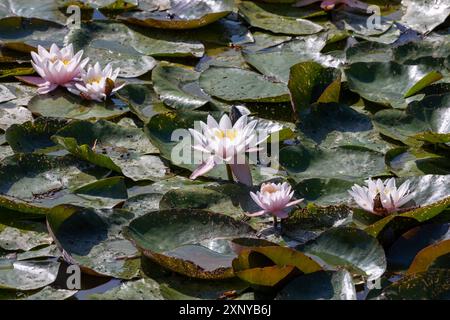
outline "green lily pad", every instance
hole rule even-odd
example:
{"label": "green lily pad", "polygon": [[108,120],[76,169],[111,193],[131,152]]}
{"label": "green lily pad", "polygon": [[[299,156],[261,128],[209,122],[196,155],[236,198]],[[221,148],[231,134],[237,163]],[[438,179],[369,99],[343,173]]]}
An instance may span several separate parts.
{"label": "green lily pad", "polygon": [[49,286],[47,286],[41,290],[36,293],[30,295],[23,299],[24,300],[65,300],[73,296],[77,293],[77,290],[56,289]]}
{"label": "green lily pad", "polygon": [[330,178],[332,179],[324,178],[314,178],[310,179],[305,179],[299,182],[294,188],[299,198],[303,198],[307,201],[320,205],[327,205],[340,204],[349,196],[347,191],[353,186],[354,182],[346,180]]}
{"label": "green lily pad", "polygon": [[[102,11],[123,10],[128,10],[135,9],[138,5],[138,0],[76,0],[75,3],[81,6],[83,10],[90,9],[98,9]],[[68,0],[62,0],[64,1],[70,3],[74,1]]]}
{"label": "green lily pad", "polygon": [[56,145],[50,138],[53,135],[67,123],[64,119],[40,117],[33,121],[28,121],[22,124],[15,124],[8,128],[6,132],[6,140],[8,143],[16,153],[22,153],[41,152],[45,153],[46,149],[50,149]]}
{"label": "green lily pad", "polygon": [[278,300],[357,300],[356,293],[351,274],[347,270],[334,271],[320,271],[298,277],[285,286],[277,295],[275,299]]}
{"label": "green lily pad", "polygon": [[450,204],[450,197],[448,197],[438,201],[404,213],[390,215],[367,227],[365,231],[369,234],[376,237],[386,246],[393,243],[393,241],[405,232],[437,216],[445,210]]}
{"label": "green lily pad", "polygon": [[281,83],[273,82],[254,72],[236,68],[219,68],[211,68],[203,72],[200,77],[200,87],[208,94],[215,97],[228,101],[261,102],[278,102],[289,101],[289,94],[286,85]]}
{"label": "green lily pad", "polygon": [[121,15],[119,18],[128,22],[150,27],[166,29],[189,29],[196,28],[207,25],[220,19],[228,15],[233,9],[234,2],[229,0],[215,0],[211,1],[201,0],[195,2],[195,4],[190,3],[186,4],[185,0],[171,0],[170,3],[171,6],[169,10],[146,12],[148,11],[129,12]]}
{"label": "green lily pad", "polygon": [[[361,147],[339,147],[331,149],[314,148],[299,145],[286,147],[280,150],[280,163],[287,171],[289,176],[298,182],[304,179],[319,178],[331,178],[347,180],[364,179],[371,176],[382,175],[385,171],[384,154]],[[327,168],[326,172],[322,168]]]}
{"label": "green lily pad", "polygon": [[52,22],[35,19],[25,19],[16,17],[5,18],[0,20],[0,42],[7,48],[22,52],[29,52],[36,49],[40,45],[49,49],[54,42],[60,47],[64,46],[64,37],[68,30],[66,27],[63,27],[59,24]]}
{"label": "green lily pad", "polygon": [[383,249],[376,239],[359,229],[347,227],[337,227],[324,232],[316,239],[306,244],[301,248],[303,252],[318,257],[323,260],[326,265],[333,267],[340,267],[347,268],[351,271],[359,274],[368,277],[368,280],[374,280],[379,278],[386,271],[386,257]]}
{"label": "green lily pad", "polygon": [[41,288],[53,283],[56,279],[59,269],[60,263],[53,260],[37,260],[17,261],[1,259],[0,262],[0,288],[4,289],[23,290],[33,290]]}
{"label": "green lily pad", "polygon": [[401,3],[406,7],[406,11],[401,20],[401,22],[412,29],[425,34],[428,33],[445,21],[450,14],[450,8],[445,0],[428,1],[426,0],[405,0]]}
{"label": "green lily pad", "polygon": [[250,226],[243,222],[235,220],[227,216],[202,210],[175,209],[151,212],[132,221],[125,231],[126,236],[135,244],[144,255],[173,271],[196,278],[209,279],[221,279],[233,277],[233,272],[231,268],[231,262],[235,256],[230,250],[226,240],[245,235],[251,235],[255,232]]}
{"label": "green lily pad", "polygon": [[147,123],[153,115],[169,111],[159,99],[154,91],[153,85],[146,83],[137,83],[135,84],[129,84],[117,92],[117,96],[123,101],[129,105],[130,111],[136,115],[139,119],[145,123]]}
{"label": "green lily pad", "polygon": [[47,216],[47,223],[51,234],[59,248],[64,251],[66,260],[73,264],[78,264],[84,272],[89,274],[109,276],[124,279],[131,279],[136,277],[139,272],[139,260],[135,256],[137,252],[133,245],[129,241],[125,240],[121,234],[122,227],[127,224],[136,216],[133,213],[123,210],[118,209],[114,210],[102,210],[86,209],[68,205],[62,205],[53,208]]}
{"label": "green lily pad", "polygon": [[42,222],[24,221],[9,221],[7,222],[1,221],[0,226],[0,247],[6,250],[13,251],[22,250],[27,251],[39,246],[51,244],[52,240],[48,234],[45,226]]}
{"label": "green lily pad", "polygon": [[[131,64],[136,63],[142,64],[146,71],[149,71],[151,59],[145,56],[166,57],[202,57],[204,53],[204,45],[197,40],[186,37],[175,32],[142,28],[136,26],[132,27],[124,24],[110,21],[98,21],[90,23],[83,23],[81,29],[76,32],[70,33],[70,39],[87,50],[86,54],[92,56],[89,52],[102,54],[104,59],[110,60],[120,67],[130,68],[131,73],[137,74],[143,72],[136,67]],[[130,60],[125,62],[121,61],[124,54]],[[102,51],[101,48],[108,48],[113,52]],[[96,47],[91,50],[90,46]]]}
{"label": "green lily pad", "polygon": [[[83,199],[89,200],[89,206],[95,208],[104,208],[109,209],[126,200],[128,196],[124,178],[122,177],[114,177],[100,180],[99,180],[89,184],[81,186],[73,191],[75,194]],[[75,200],[71,204],[77,204]]]}
{"label": "green lily pad", "polygon": [[199,72],[180,66],[171,64],[161,63],[152,71],[152,80],[154,85],[154,89],[164,103],[169,106],[176,109],[194,109],[199,108],[207,104],[210,98],[202,93],[198,81],[200,74]]}
{"label": "green lily pad", "polygon": [[0,129],[5,130],[11,126],[15,124],[21,124],[25,122],[29,121],[33,119],[31,112],[26,108],[16,105],[10,102],[0,104]]}
{"label": "green lily pad", "polygon": [[386,154],[386,161],[391,171],[400,177],[406,177],[416,175],[432,174],[445,175],[450,174],[450,165],[447,157],[428,152],[421,149],[410,149],[407,147],[398,147],[390,150]]}
{"label": "green lily pad", "polygon": [[122,173],[126,176],[134,180],[151,180],[164,178],[166,173],[167,169],[159,157],[155,155],[149,155],[149,153],[157,153],[158,151],[145,136],[141,129],[129,127],[125,127],[106,121],[100,121],[93,123],[86,121],[73,122],[69,125],[58,131],[52,139],[76,156],[100,166]]}
{"label": "green lily pad", "polygon": [[[66,36],[65,41],[73,44],[75,50],[84,50],[85,56],[94,57],[104,65],[111,62],[114,68],[120,68],[119,77],[131,78],[140,76],[153,69],[156,64],[155,59],[133,47],[132,42],[139,43],[145,48],[143,39],[147,40],[147,43],[151,43],[152,39],[147,39],[143,36],[139,37],[139,34],[135,33],[134,38],[129,35],[132,31],[127,32],[127,28],[121,25],[96,22],[92,24],[87,24],[83,23],[84,27],[77,29],[71,29]],[[116,28],[120,32],[118,37],[114,31]],[[117,39],[122,39],[118,43]]]}
{"label": "green lily pad", "polygon": [[317,33],[323,30],[323,27],[311,21],[304,19],[311,15],[311,13],[306,13],[306,14],[299,10],[294,10],[289,6],[280,8],[280,5],[265,5],[260,3],[256,3],[248,1],[242,1],[239,5],[239,12],[250,25],[276,33],[279,33],[293,35],[308,35]]}
{"label": "green lily pad", "polygon": [[407,98],[416,94],[429,85],[443,78],[439,73],[427,66],[421,65],[401,65],[394,62],[375,62],[363,63],[359,62],[351,64],[345,72],[350,89],[359,94],[364,98],[371,101],[396,108],[405,109],[409,100]]}
{"label": "green lily pad", "polygon": [[[59,157],[53,157],[35,154],[17,154],[4,160],[0,166],[0,193],[5,196],[13,197],[41,207],[51,207],[63,201],[70,201],[70,190],[92,182],[105,176],[108,171],[97,167],[89,163],[78,160],[71,156]],[[21,204],[15,206],[10,203],[9,207],[14,210],[20,211]],[[35,210],[26,207],[25,214],[30,210],[33,214]]]}
{"label": "green lily pad", "polygon": [[52,244],[44,247],[40,249],[38,248],[29,251],[23,252],[17,254],[16,258],[18,261],[25,260],[37,259],[48,258],[58,258],[62,255],[61,254],[60,250],[58,249],[56,245]]}
{"label": "green lily pad", "polygon": [[16,97],[6,86],[2,85],[0,85],[0,103],[2,103],[11,100],[15,99]]}
{"label": "green lily pad", "polygon": [[374,128],[370,117],[357,109],[341,104],[322,104],[314,105],[300,114],[299,131],[300,129],[300,140],[304,141],[308,138],[322,147],[331,148],[342,146],[356,146],[365,148],[380,152],[385,152],[390,149],[390,145],[382,139]]}
{"label": "green lily pad", "polygon": [[376,113],[374,117],[374,124],[381,133],[389,137],[407,144],[417,145],[417,143],[413,137],[414,135],[429,131],[442,134],[446,134],[450,133],[450,129],[447,124],[450,119],[449,107],[450,99],[450,93],[443,95],[434,95],[426,97],[421,101],[412,102],[405,111],[397,110],[383,110]]}
{"label": "green lily pad", "polygon": [[290,76],[288,85],[291,95],[291,100],[293,105],[298,112],[307,109],[314,102],[327,103],[339,101],[341,84],[341,76],[339,70],[331,68],[325,68],[315,62],[302,62],[291,67]]}
{"label": "green lily pad", "polygon": [[66,23],[66,18],[58,9],[57,3],[53,0],[44,0],[40,2],[39,6],[30,6],[30,3],[26,0],[10,0],[12,1],[3,2],[0,6],[0,19],[11,17],[16,17],[16,16],[28,18],[36,18],[56,22],[62,24]]}
{"label": "green lily pad", "polygon": [[431,300],[448,299],[450,291],[450,270],[446,269],[434,269],[428,271],[403,277],[402,279],[385,288],[377,299],[382,300],[424,300],[422,299]]}
{"label": "green lily pad", "polygon": [[164,288],[161,287],[159,283],[152,279],[148,278],[138,280],[134,281],[130,281],[123,283],[118,287],[109,290],[103,293],[95,293],[88,296],[88,300],[165,300],[164,293]]}
{"label": "green lily pad", "polygon": [[334,205],[323,207],[321,207],[309,204],[306,208],[292,211],[287,219],[282,219],[282,234],[301,243],[306,243],[306,242],[316,238],[325,231],[333,227],[342,226],[351,223],[353,218],[352,211],[347,205]]}
{"label": "green lily pad", "polygon": [[58,90],[48,94],[35,96],[31,99],[28,105],[28,109],[34,114],[40,115],[46,117],[50,117],[85,120],[92,119],[109,119],[117,117],[128,112],[129,110],[127,106],[122,102],[117,100],[102,102],[87,101],[77,96],[61,90]]}

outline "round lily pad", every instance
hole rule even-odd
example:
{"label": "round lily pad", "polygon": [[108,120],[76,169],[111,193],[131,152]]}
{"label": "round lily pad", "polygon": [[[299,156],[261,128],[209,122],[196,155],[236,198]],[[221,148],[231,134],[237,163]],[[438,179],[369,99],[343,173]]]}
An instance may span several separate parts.
{"label": "round lily pad", "polygon": [[231,262],[235,256],[224,239],[231,239],[241,236],[254,234],[254,230],[250,226],[243,222],[235,220],[227,216],[202,210],[175,209],[151,212],[132,221],[125,231],[126,235],[139,249],[143,254],[167,268],[179,273],[196,278],[209,279],[219,279],[234,277],[231,267]]}

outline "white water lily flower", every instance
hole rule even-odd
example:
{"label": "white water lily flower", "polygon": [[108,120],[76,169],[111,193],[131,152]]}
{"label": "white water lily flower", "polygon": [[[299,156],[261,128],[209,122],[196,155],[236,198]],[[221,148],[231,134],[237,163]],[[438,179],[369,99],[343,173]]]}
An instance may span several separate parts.
{"label": "white water lily flower", "polygon": [[[371,212],[378,214],[377,205],[381,205],[381,209],[387,213],[391,213],[397,211],[412,199],[412,195],[409,190],[410,185],[410,181],[406,180],[399,188],[396,187],[396,183],[394,177],[383,182],[380,178],[375,181],[371,180],[372,179],[367,180],[367,186],[360,186],[356,184],[352,187],[352,190],[348,191],[358,205],[365,210]],[[379,195],[379,204],[376,203],[376,200]]]}
{"label": "white water lily flower", "polygon": [[229,117],[225,113],[218,123],[211,115],[208,114],[207,123],[200,122],[200,130],[190,129],[189,130],[195,142],[194,149],[203,153],[207,158],[192,174],[189,178],[195,179],[199,176],[203,175],[213,169],[217,164],[224,163],[229,165],[235,177],[238,181],[248,185],[252,185],[252,179],[249,165],[242,161],[242,155],[248,152],[255,152],[259,150],[256,146],[263,141],[258,142],[255,129],[257,122],[256,120],[247,123],[247,116],[244,115],[238,118],[234,125],[232,123]]}
{"label": "white water lily flower", "polygon": [[34,77],[28,77],[28,81],[39,86],[38,93],[43,94],[49,93],[59,86],[69,87],[72,86],[74,81],[77,81],[83,69],[88,62],[89,58],[82,59],[83,51],[81,50],[74,55],[72,43],[61,49],[56,44],[52,44],[49,51],[38,45],[38,53],[35,52],[31,52],[32,58],[31,64],[36,71],[42,78],[33,79]]}
{"label": "white water lily flower", "polygon": [[263,183],[260,190],[256,194],[250,191],[250,195],[257,205],[264,210],[253,213],[246,215],[251,216],[259,216],[265,214],[271,214],[275,217],[283,219],[288,217],[288,208],[293,206],[303,201],[303,199],[291,201],[291,200],[295,191],[291,191],[291,186],[286,182],[277,184],[273,183]]}
{"label": "white water lily flower", "polygon": [[87,71],[82,71],[81,76],[81,82],[77,83],[72,87],[67,89],[73,93],[79,95],[86,99],[91,100],[101,101],[105,99],[113,93],[121,89],[125,84],[117,86],[115,82],[120,71],[119,67],[113,71],[112,65],[108,64],[102,71],[100,64],[97,62],[93,67],[89,66]]}

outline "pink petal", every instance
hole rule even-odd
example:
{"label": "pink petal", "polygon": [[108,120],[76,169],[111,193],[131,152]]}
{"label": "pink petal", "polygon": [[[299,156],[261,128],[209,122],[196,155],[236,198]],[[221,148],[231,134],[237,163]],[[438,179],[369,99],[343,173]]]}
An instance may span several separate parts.
{"label": "pink petal", "polygon": [[304,199],[298,199],[300,200],[295,200],[290,202],[285,206],[286,208],[289,207],[293,206],[302,202]]}
{"label": "pink petal", "polygon": [[39,94],[46,94],[56,89],[58,86],[57,84],[49,83],[49,82],[43,85],[39,86],[38,90],[37,90]]}
{"label": "pink petal", "polygon": [[244,214],[250,217],[254,217],[263,215],[267,213],[266,210],[262,210],[254,213],[246,213]]}
{"label": "pink petal", "polygon": [[251,167],[247,164],[230,164],[231,169],[234,175],[238,182],[240,182],[248,186],[252,186],[252,178],[250,168]]}
{"label": "pink petal", "polygon": [[42,85],[47,82],[46,80],[40,77],[32,76],[16,76],[15,78],[27,84],[38,86]]}
{"label": "pink petal", "polygon": [[193,172],[190,177],[190,179],[195,179],[199,176],[203,175],[213,169],[215,165],[214,159],[213,157],[209,157],[207,161],[203,163],[195,170]]}

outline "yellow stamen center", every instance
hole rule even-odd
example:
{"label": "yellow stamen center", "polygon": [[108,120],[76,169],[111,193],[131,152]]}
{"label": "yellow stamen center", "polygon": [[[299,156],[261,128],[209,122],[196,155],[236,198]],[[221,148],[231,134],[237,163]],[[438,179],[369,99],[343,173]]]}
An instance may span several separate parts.
{"label": "yellow stamen center", "polygon": [[228,138],[229,140],[233,140],[237,137],[238,133],[239,132],[235,129],[231,129],[223,131],[221,130],[216,130],[215,135],[217,138],[221,139]]}
{"label": "yellow stamen center", "polygon": [[261,189],[262,192],[273,193],[277,192],[279,190],[276,187],[270,184],[266,185],[263,185]]}

